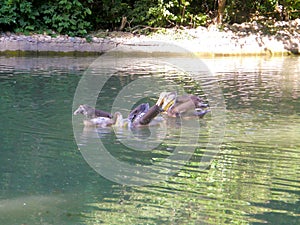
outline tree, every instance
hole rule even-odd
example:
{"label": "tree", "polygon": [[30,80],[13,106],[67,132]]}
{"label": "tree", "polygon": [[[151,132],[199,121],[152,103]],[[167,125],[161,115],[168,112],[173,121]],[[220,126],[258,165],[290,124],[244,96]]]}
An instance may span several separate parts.
{"label": "tree", "polygon": [[218,6],[217,17],[215,19],[215,23],[220,24],[222,23],[225,9],[226,1],[227,0],[218,0]]}

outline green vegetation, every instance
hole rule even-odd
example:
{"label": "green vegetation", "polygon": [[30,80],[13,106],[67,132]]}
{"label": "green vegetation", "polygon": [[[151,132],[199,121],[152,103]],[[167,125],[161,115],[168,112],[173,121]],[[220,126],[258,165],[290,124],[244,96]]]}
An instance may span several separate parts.
{"label": "green vegetation", "polygon": [[137,1],[131,0],[54,0],[50,2],[43,0],[0,0],[0,31],[8,31],[26,33],[30,32],[56,34],[54,33],[66,34],[73,36],[85,36],[88,32],[101,29],[116,30],[126,30],[130,31],[142,27],[179,27],[183,26],[190,27],[204,26],[213,23],[217,23],[226,22],[231,23],[248,21],[255,17],[260,16],[277,20],[286,20],[299,18],[300,14],[300,0],[268,0],[264,1],[256,0],[247,1],[239,0],[176,0],[141,0]]}

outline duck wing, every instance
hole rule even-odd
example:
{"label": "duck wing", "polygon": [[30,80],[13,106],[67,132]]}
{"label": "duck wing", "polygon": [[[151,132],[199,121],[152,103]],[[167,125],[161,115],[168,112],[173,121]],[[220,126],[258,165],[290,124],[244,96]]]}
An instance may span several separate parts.
{"label": "duck wing", "polygon": [[105,117],[95,117],[97,118],[93,118],[88,121],[93,125],[100,127],[104,127],[111,126],[115,123],[114,122],[112,119]]}
{"label": "duck wing", "polygon": [[141,118],[141,116],[145,114],[149,109],[149,103],[142,103],[132,110],[128,116],[128,120],[132,122],[136,120],[137,118]]}

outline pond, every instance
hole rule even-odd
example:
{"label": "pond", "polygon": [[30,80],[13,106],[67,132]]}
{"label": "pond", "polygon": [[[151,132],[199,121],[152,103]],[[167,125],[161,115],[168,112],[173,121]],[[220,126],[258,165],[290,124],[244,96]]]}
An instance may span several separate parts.
{"label": "pond", "polygon": [[[0,224],[199,224],[300,224],[300,57],[284,57],[266,58],[262,57],[208,58],[195,59],[180,55],[150,57],[139,54],[128,57],[118,53],[112,57],[98,59],[94,57],[0,57],[0,155]],[[83,126],[81,115],[73,116],[74,109],[80,104],[88,103],[108,112],[121,111],[124,116],[137,104],[143,102],[155,103],[160,92],[166,90],[200,95],[209,103],[211,110],[203,119],[168,119],[160,126],[130,130],[126,128],[87,128]]]}

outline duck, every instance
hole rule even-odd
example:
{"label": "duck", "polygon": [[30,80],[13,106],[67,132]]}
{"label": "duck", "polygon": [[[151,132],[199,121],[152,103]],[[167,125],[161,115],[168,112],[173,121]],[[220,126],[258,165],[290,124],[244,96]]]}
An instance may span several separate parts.
{"label": "duck", "polygon": [[171,107],[170,106],[166,112],[166,114],[170,117],[194,117],[196,116],[200,118],[203,118],[205,114],[207,114],[210,110],[206,109],[210,106],[209,105],[205,103],[203,99],[198,96],[194,95],[183,95],[177,97],[175,102]]}
{"label": "duck", "polygon": [[88,119],[91,119],[100,117],[112,119],[113,118],[112,114],[109,113],[98,109],[96,109],[86,104],[82,104],[75,110],[73,114],[75,115],[82,114]]}
{"label": "duck", "polygon": [[[143,103],[139,105],[136,108],[132,110],[128,116],[129,128],[139,127],[146,126],[150,126],[159,125],[159,123],[163,121],[163,118],[151,113],[149,114],[152,114],[151,119],[144,124],[140,123],[143,119],[143,118],[149,110],[150,109],[149,103]],[[155,113],[156,112],[152,111],[153,112]]]}
{"label": "duck", "polygon": [[124,122],[123,118],[122,114],[119,112],[115,112],[112,118],[104,117],[102,116],[89,119],[83,121],[85,126],[95,126],[101,128],[114,126],[121,127],[125,125],[123,124],[127,121],[125,120]]}
{"label": "duck", "polygon": [[149,103],[143,103],[139,105],[130,112],[128,116],[128,120],[132,122],[136,120],[141,118],[149,109],[150,108]]}
{"label": "duck", "polygon": [[84,121],[85,126],[108,127],[114,126],[115,127],[124,127],[129,126],[130,128],[137,127],[145,126],[149,126],[155,125],[163,120],[162,118],[155,118],[159,113],[167,110],[175,103],[176,95],[175,93],[171,93],[163,92],[154,106],[150,107],[148,103],[143,103],[141,104],[131,111],[127,119],[123,119],[122,113],[116,111],[112,117],[111,114],[104,111],[95,109],[87,105],[80,105],[78,109],[74,111],[74,115],[81,114],[85,115],[87,117]]}
{"label": "duck", "polygon": [[144,103],[138,106],[133,110],[131,112],[128,117],[129,123],[130,128],[136,127],[149,126],[157,125],[164,120],[162,119],[164,118],[156,118],[156,116],[160,113],[168,110],[175,102],[176,96],[177,96],[175,92],[162,92],[160,95],[159,99],[157,100],[156,104],[149,108],[149,104],[148,103]]}

